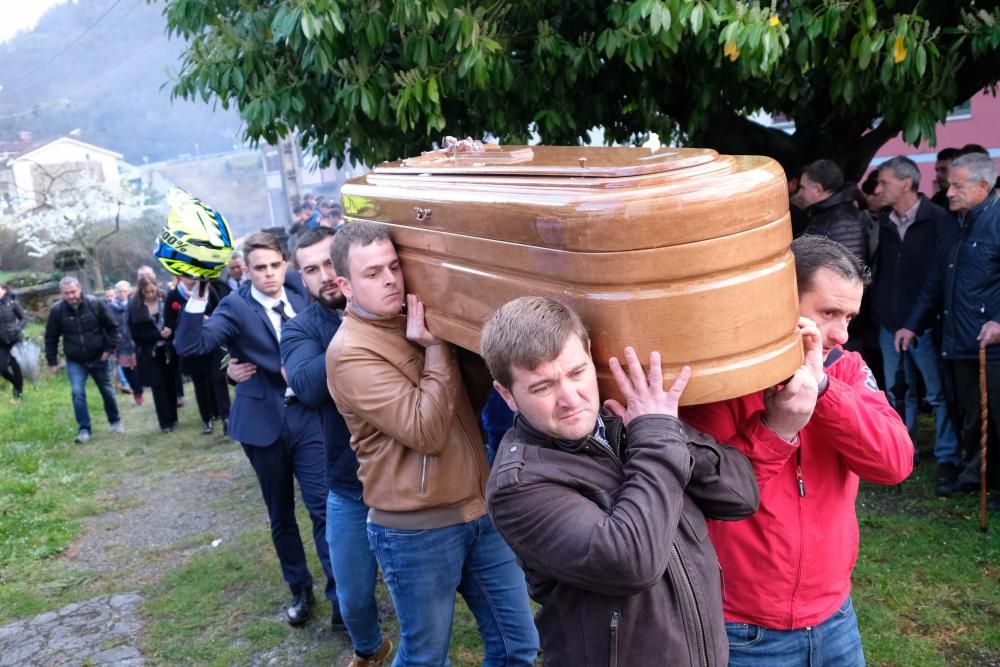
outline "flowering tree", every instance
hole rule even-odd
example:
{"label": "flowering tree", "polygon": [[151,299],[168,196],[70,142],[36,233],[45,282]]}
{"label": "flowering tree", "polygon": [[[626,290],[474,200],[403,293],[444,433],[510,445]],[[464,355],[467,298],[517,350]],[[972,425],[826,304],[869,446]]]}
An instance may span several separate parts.
{"label": "flowering tree", "polygon": [[143,197],[122,184],[107,182],[98,177],[88,163],[60,165],[41,165],[33,164],[34,190],[21,196],[18,210],[0,217],[0,224],[12,230],[32,257],[44,257],[60,249],[80,248],[86,257],[97,289],[103,289],[103,273],[99,250],[104,243],[120,230],[122,214],[129,215],[142,205]]}

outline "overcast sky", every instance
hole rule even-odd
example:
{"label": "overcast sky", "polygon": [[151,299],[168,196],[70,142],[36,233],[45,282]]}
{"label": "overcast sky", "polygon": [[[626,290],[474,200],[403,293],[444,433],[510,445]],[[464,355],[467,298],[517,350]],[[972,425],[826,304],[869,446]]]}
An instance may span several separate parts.
{"label": "overcast sky", "polygon": [[20,31],[32,29],[40,18],[49,7],[66,2],[68,0],[0,0],[0,43],[7,41]]}

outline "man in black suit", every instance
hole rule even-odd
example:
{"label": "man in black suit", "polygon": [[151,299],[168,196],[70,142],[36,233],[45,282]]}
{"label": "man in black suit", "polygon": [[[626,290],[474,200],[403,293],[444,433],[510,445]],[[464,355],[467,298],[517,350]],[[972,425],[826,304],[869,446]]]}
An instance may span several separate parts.
{"label": "man in black suit", "polygon": [[286,383],[279,350],[282,324],[307,308],[309,297],[297,272],[286,273],[286,259],[279,241],[269,233],[261,232],[248,235],[242,247],[251,284],[223,298],[209,319],[204,318],[208,292],[202,287],[190,296],[179,321],[174,344],[181,355],[205,355],[226,344],[233,358],[256,365],[256,373],[237,385],[229,419],[229,435],[240,443],[257,476],[268,511],[273,541],[284,576],[294,596],[286,615],[290,625],[301,625],[309,618],[314,602],[312,581],[294,512],[294,479],[298,479],[304,502],[311,517],[315,546],[327,578],[326,594],[333,604],[335,629],[342,629],[325,535],[326,488],[323,431],[318,411],[301,403]]}

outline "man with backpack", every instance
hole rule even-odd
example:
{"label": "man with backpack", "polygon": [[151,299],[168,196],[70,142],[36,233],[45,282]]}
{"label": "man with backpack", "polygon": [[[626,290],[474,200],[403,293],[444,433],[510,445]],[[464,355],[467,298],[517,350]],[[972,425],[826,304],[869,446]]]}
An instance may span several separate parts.
{"label": "man with backpack", "polygon": [[61,299],[50,309],[45,332],[45,353],[48,366],[53,373],[58,372],[58,344],[62,338],[66,369],[70,380],[73,409],[78,426],[77,444],[89,441],[92,431],[86,396],[86,381],[88,376],[93,378],[102,396],[105,411],[112,433],[123,433],[110,373],[109,359],[115,351],[118,337],[118,326],[103,300],[82,293],[78,279],[68,276],[59,281]]}

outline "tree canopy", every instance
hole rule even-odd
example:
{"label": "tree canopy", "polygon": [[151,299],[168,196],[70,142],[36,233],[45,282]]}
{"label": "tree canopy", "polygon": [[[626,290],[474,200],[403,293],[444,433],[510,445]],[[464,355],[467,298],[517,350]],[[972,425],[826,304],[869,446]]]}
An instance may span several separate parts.
{"label": "tree canopy", "polygon": [[[577,144],[595,127],[604,127],[606,141],[638,142],[652,130],[662,137],[726,152],[767,154],[791,164],[819,157],[834,158],[853,176],[859,176],[879,147],[902,130],[907,141],[934,143],[934,126],[956,105],[1000,80],[1000,9],[995,2],[952,0],[790,0],[765,4],[719,0],[497,0],[473,3],[463,0],[165,0],[168,31],[188,42],[172,91],[177,97],[211,99],[240,110],[247,138],[275,143],[292,129],[322,164],[343,160],[346,153],[369,164],[420,153],[443,135],[482,137],[486,132],[504,143],[526,143],[533,130],[546,144]],[[760,110],[795,122],[793,135],[754,122],[748,116]]]}

